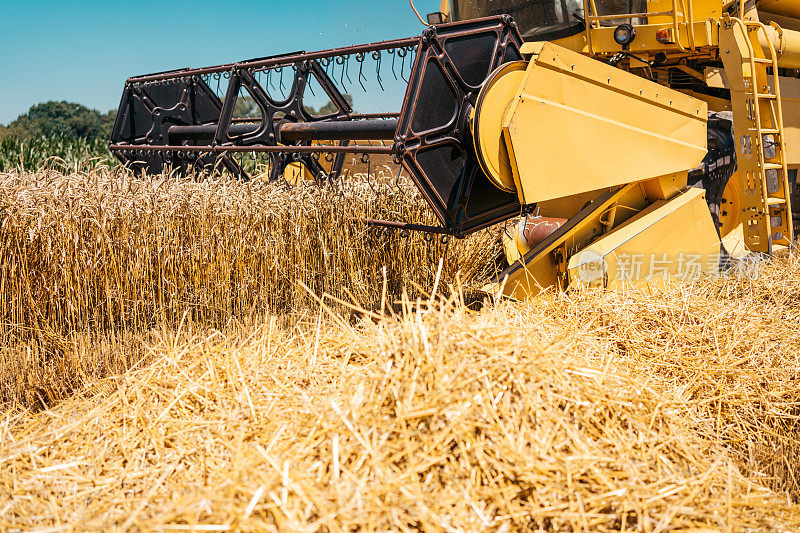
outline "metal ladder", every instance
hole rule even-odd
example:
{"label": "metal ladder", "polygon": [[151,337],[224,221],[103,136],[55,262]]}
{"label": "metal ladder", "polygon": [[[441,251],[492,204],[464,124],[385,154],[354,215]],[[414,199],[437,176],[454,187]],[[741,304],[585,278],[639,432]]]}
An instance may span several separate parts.
{"label": "metal ladder", "polygon": [[[758,21],[744,20],[726,15],[720,25],[720,52],[731,89],[738,169],[742,206],[742,220],[745,244],[751,251],[769,253],[791,245],[794,238],[787,164],[777,56],[764,24]],[[773,68],[771,84],[767,67]]]}

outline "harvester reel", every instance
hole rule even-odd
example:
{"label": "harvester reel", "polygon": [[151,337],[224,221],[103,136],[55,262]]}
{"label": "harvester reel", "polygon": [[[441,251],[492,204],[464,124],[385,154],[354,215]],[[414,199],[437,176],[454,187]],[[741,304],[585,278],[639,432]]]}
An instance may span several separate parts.
{"label": "harvester reel", "polygon": [[[310,146],[310,141],[287,142],[280,136],[280,126],[287,123],[312,122],[346,116],[352,112],[352,108],[316,60],[298,62],[292,66],[294,73],[290,94],[282,100],[274,97],[255,79],[252,69],[234,70],[228,88],[228,93],[220,117],[220,126],[216,131],[214,142],[219,146],[231,145],[246,146],[251,145],[274,146],[281,144],[289,146]],[[263,118],[254,130],[237,133],[231,127],[234,122],[233,113],[237,95],[243,87],[258,106]],[[300,154],[288,152],[283,154],[270,154],[271,168],[270,179],[274,180],[282,176],[287,166],[294,162],[301,162],[316,179],[325,172],[314,154]],[[314,76],[337,110],[322,117],[314,116],[307,112],[303,103],[310,76]],[[338,155],[333,164],[333,172],[339,173],[344,159],[342,155]]]}
{"label": "harvester reel", "polygon": [[[235,174],[246,176],[233,157],[247,152],[269,154],[272,180],[282,176],[287,166],[300,161],[315,179],[332,178],[340,173],[345,153],[392,155],[408,172],[439,219],[440,226],[427,226],[409,222],[371,221],[380,225],[462,236],[507,219],[521,212],[518,196],[510,186],[501,186],[482,166],[476,154],[470,120],[486,80],[500,65],[521,61],[522,38],[512,18],[507,15],[428,27],[421,36],[314,52],[299,52],[210,67],[145,75],[127,79],[110,148],[123,161],[148,173],[160,173],[168,164],[182,168],[223,164]],[[400,113],[356,114],[321,64],[342,65],[342,77],[352,56],[361,66],[356,80],[363,85],[363,59],[369,55],[376,60],[379,85],[381,52],[403,57],[412,49],[416,53]],[[335,112],[316,117],[303,106],[303,96],[313,76],[335,106]],[[287,95],[277,98],[258,78],[259,73],[294,71],[292,85]],[[237,100],[245,92],[258,107],[260,118],[234,117]],[[210,79],[228,78],[227,92],[223,100],[206,83]],[[500,135],[497,124],[492,124],[488,136]],[[319,159],[319,154],[328,154],[324,165]]]}
{"label": "harvester reel", "polygon": [[[112,134],[112,143],[119,142],[134,145],[142,145],[143,151],[114,152],[118,159],[135,170],[149,174],[158,174],[168,166],[186,169],[190,157],[181,157],[181,154],[146,150],[148,146],[167,145],[169,128],[173,125],[200,124],[215,121],[219,115],[222,104],[214,92],[203,80],[193,77],[169,79],[159,83],[143,84],[126,83],[118,116]],[[231,158],[225,157],[220,162],[236,175],[241,169]],[[214,160],[206,161],[201,155],[200,164],[213,164]]]}
{"label": "harvester reel", "polygon": [[[310,146],[310,141],[286,142],[280,135],[280,127],[285,123],[316,122],[346,117],[353,110],[317,61],[311,60],[292,64],[294,76],[287,96],[275,97],[254,78],[254,69],[234,68],[224,74],[229,80],[225,101],[221,100],[203,79],[203,75],[191,74],[185,77],[169,78],[162,81],[144,82],[129,81],[124,91],[118,119],[112,134],[112,144],[159,146],[212,146],[216,148],[287,145],[286,154],[271,153],[271,180],[280,177],[288,164],[299,161],[316,177],[327,173],[313,154],[289,152],[291,146]],[[230,154],[211,155],[198,152],[144,151],[114,152],[122,162],[150,174],[162,172],[167,166],[180,169],[183,174],[192,166],[197,170],[222,164],[236,176],[246,178],[243,171]],[[323,116],[314,116],[307,112],[303,104],[305,92],[313,75],[337,110]],[[236,118],[234,109],[242,88],[259,108],[260,117]],[[343,154],[337,154],[332,165],[331,173],[339,174],[344,160]]]}

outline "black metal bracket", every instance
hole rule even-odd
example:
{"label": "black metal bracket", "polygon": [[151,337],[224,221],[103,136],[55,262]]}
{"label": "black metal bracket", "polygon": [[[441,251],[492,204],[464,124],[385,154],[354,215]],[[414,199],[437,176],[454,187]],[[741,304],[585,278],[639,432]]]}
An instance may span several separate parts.
{"label": "black metal bracket", "polygon": [[502,191],[492,184],[482,171],[475,155],[468,121],[482,84],[491,72],[504,63],[522,59],[520,48],[523,42],[515,22],[508,15],[450,25],[428,27],[422,35],[400,117],[395,143],[396,161],[401,162],[416,183],[444,226],[455,236],[462,236],[510,217],[520,212],[520,206],[516,195]]}

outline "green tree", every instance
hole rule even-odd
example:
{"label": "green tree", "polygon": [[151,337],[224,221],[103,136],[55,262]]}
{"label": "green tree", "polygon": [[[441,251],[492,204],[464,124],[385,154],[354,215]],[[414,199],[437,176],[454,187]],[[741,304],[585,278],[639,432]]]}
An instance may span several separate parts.
{"label": "green tree", "polygon": [[[262,113],[257,103],[248,95],[240,94],[235,103],[233,114],[234,118],[261,118]],[[304,103],[304,109],[313,116],[323,116],[334,113],[338,111],[337,107],[330,101],[329,101],[317,109],[312,105]],[[353,107],[353,97],[349,94],[343,94],[343,96],[350,106]]]}
{"label": "green tree", "polygon": [[0,131],[0,136],[12,136],[20,138],[60,136],[64,137],[93,139],[102,138],[107,139],[110,135],[116,113],[113,111],[103,114],[96,110],[88,108],[80,104],[63,101],[50,101],[32,106],[27,113],[20,116]]}
{"label": "green tree", "polygon": [[[338,108],[330,100],[328,102],[316,110],[311,106],[307,105],[303,107],[311,114],[315,116],[322,116],[337,112]],[[353,107],[353,98],[351,94],[346,93],[342,95],[344,98],[351,107]]]}

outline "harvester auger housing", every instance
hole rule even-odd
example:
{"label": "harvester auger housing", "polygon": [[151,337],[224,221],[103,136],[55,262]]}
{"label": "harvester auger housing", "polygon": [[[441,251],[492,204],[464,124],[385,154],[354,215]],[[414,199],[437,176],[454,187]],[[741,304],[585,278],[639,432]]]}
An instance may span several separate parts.
{"label": "harvester auger housing", "polygon": [[[733,262],[795,246],[792,198],[797,196],[796,173],[800,165],[800,13],[794,0],[629,0],[442,0],[442,8],[428,20],[459,21],[432,25],[417,37],[315,52],[300,52],[205,68],[172,71],[127,79],[110,149],[124,162],[144,172],[223,166],[236,175],[247,177],[236,155],[249,152],[269,154],[272,180],[282,176],[289,165],[301,165],[317,180],[334,179],[341,173],[345,154],[385,154],[404,167],[436,215],[439,226],[390,221],[368,221],[372,224],[462,237],[501,222],[507,266],[485,290],[522,299],[548,286],[593,285],[615,288],[718,273]],[[383,53],[414,56],[404,97],[393,113],[358,115],[325,67],[371,56],[379,63]],[[278,98],[258,75],[291,70],[291,91]],[[310,112],[303,102],[312,80],[331,102],[324,114]],[[243,92],[257,106],[259,118],[236,116],[237,100]],[[224,98],[209,85],[222,79],[228,83]]]}

